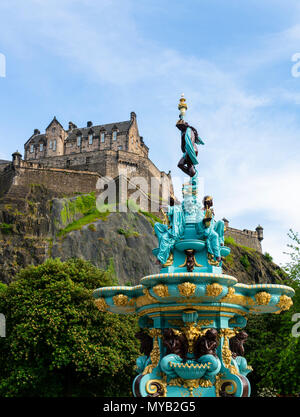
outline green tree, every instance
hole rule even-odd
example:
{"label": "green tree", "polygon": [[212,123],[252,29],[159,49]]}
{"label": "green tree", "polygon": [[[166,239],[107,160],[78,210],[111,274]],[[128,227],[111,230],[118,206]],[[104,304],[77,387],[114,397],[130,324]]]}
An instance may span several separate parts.
{"label": "green tree", "polygon": [[248,361],[254,368],[254,372],[248,376],[250,380],[256,388],[274,388],[280,395],[295,395],[300,393],[300,337],[294,337],[292,334],[292,328],[295,323],[292,320],[292,316],[296,313],[300,313],[300,258],[299,253],[300,241],[297,233],[290,231],[289,236],[293,242],[287,246],[293,250],[290,253],[290,262],[286,265],[285,269],[288,274],[288,277],[283,284],[293,287],[295,291],[293,299],[293,305],[288,311],[277,314],[268,314],[260,316],[250,316],[247,327],[249,338],[246,347],[246,354]]}
{"label": "green tree", "polygon": [[0,396],[44,396],[125,396],[130,395],[131,382],[135,375],[134,370],[135,359],[138,355],[138,348],[134,335],[137,330],[137,321],[135,316],[121,316],[110,313],[101,313],[95,306],[91,295],[93,290],[102,286],[112,285],[113,278],[111,270],[106,272],[98,269],[86,261],[75,259],[65,262],[51,259],[39,266],[30,266],[20,272],[9,286],[0,290],[0,311],[6,315],[7,338],[0,340]]}

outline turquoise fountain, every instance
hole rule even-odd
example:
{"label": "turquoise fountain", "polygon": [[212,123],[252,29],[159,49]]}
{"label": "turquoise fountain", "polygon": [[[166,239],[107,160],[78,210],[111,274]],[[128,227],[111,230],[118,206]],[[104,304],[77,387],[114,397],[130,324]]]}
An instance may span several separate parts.
{"label": "turquoise fountain", "polygon": [[195,129],[183,120],[187,106],[183,95],[179,101],[180,118],[176,126],[181,132],[181,146],[183,155],[177,166],[191,178],[182,186],[183,198],[182,204],[176,204],[171,196],[167,213],[163,212],[164,223],[156,223],[154,229],[158,239],[158,247],[152,250],[161,265],[160,273],[147,276],[141,279],[140,285],[132,287],[125,286],[103,287],[94,291],[95,303],[100,310],[120,314],[136,314],[139,318],[140,331],[136,335],[140,342],[141,356],[136,360],[137,375],[133,382],[133,395],[137,397],[218,397],[222,396],[250,397],[251,389],[247,374],[252,370],[244,356],[244,345],[248,334],[242,329],[246,326],[248,314],[279,313],[290,308],[295,290],[287,286],[274,284],[247,285],[240,282],[234,277],[222,273],[222,262],[230,252],[230,248],[224,246],[224,221],[216,221],[214,217],[212,196],[206,196],[201,200],[199,194],[198,173],[195,167],[198,163],[198,144],[204,144]]}

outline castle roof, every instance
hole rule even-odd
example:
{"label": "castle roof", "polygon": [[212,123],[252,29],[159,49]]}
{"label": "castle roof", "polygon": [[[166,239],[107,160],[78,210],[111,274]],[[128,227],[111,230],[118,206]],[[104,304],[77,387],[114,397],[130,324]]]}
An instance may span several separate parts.
{"label": "castle roof", "polygon": [[44,134],[35,134],[37,135],[32,135],[25,144],[24,146],[26,147],[26,146],[30,141],[30,144],[35,145],[37,145],[42,142],[42,143],[46,144],[46,135]]}
{"label": "castle roof", "polygon": [[0,160],[0,166],[2,164],[6,164],[10,163],[10,161],[4,160]]}
{"label": "castle roof", "polygon": [[131,121],[124,121],[122,122],[112,123],[87,127],[81,128],[74,128],[69,134],[66,140],[66,141],[70,141],[75,140],[78,135],[80,134],[83,136],[88,136],[89,133],[93,131],[94,135],[99,136],[101,131],[105,131],[107,133],[111,133],[115,129],[119,131],[117,132],[123,133],[127,133],[129,130],[131,123]]}

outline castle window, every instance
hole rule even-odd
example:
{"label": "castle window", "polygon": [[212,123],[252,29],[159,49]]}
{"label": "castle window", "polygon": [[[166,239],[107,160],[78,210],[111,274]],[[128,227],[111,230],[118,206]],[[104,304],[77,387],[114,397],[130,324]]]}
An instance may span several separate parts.
{"label": "castle window", "polygon": [[70,159],[69,161],[68,159],[66,162],[66,167],[69,168],[71,163]]}
{"label": "castle window", "polygon": [[117,131],[113,131],[113,140],[115,141],[117,138]]}
{"label": "castle window", "polygon": [[92,145],[93,143],[93,134],[89,134],[89,144]]}
{"label": "castle window", "polygon": [[43,150],[43,145],[44,144],[40,143],[39,148],[40,148],[40,152],[44,151]]}
{"label": "castle window", "polygon": [[52,149],[53,147],[53,142],[54,141],[50,140],[49,145],[49,149]]}
{"label": "castle window", "polygon": [[117,148],[120,150],[122,150],[122,145],[121,145]]}
{"label": "castle window", "polygon": [[86,161],[87,166],[90,162],[91,161],[91,157],[87,157],[86,160]]}
{"label": "castle window", "polygon": [[103,131],[100,136],[100,140],[103,144],[105,140],[105,134]]}
{"label": "castle window", "polygon": [[81,146],[81,135],[80,135],[78,136],[77,137],[77,146]]}
{"label": "castle window", "polygon": [[31,144],[30,149],[30,153],[33,153],[34,152],[34,148],[33,144]]}
{"label": "castle window", "polygon": [[55,139],[53,142],[53,151],[56,151],[56,145],[57,143]]}

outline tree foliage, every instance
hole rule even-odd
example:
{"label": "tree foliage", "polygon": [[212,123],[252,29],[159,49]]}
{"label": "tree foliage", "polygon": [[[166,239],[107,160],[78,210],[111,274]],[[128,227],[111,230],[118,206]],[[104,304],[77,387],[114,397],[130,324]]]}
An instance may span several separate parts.
{"label": "tree foliage", "polygon": [[130,395],[131,382],[134,376],[134,366],[138,351],[134,335],[137,329],[137,321],[135,316],[121,316],[110,313],[101,313],[95,306],[91,295],[93,290],[102,286],[113,285],[113,278],[110,270],[106,272],[98,269],[86,261],[75,259],[65,262],[51,259],[39,266],[30,266],[20,272],[9,286],[0,290],[0,311],[6,315],[7,338],[0,340],[0,396],[118,396]]}
{"label": "tree foliage", "polygon": [[254,368],[254,372],[249,374],[249,378],[255,388],[272,388],[282,395],[299,395],[300,391],[300,337],[296,337],[292,335],[292,327],[296,324],[292,320],[292,316],[296,313],[300,313],[300,258],[299,253],[300,241],[298,235],[291,230],[289,236],[293,242],[287,246],[293,250],[290,253],[290,262],[284,267],[289,276],[283,284],[294,287],[295,293],[293,299],[293,305],[288,311],[278,314],[267,314],[250,316],[247,327],[249,338],[246,347],[246,354],[248,361]]}

